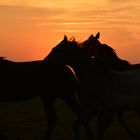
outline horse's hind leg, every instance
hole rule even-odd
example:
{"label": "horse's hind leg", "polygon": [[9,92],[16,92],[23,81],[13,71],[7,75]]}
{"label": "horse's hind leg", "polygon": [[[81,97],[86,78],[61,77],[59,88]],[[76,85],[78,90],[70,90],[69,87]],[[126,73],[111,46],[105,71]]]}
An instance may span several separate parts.
{"label": "horse's hind leg", "polygon": [[[140,139],[140,136],[136,135],[132,130],[131,131],[125,122],[123,114],[123,112],[117,112],[117,116],[120,123],[128,133],[130,136],[136,139]],[[140,111],[139,114],[140,116]],[[137,114],[138,114],[138,113],[137,112]]]}
{"label": "horse's hind leg", "polygon": [[[78,102],[75,96],[76,95],[69,95],[71,96],[66,95],[68,96],[63,96],[61,99],[68,105],[77,116],[79,118],[83,113],[83,108],[82,107]],[[87,122],[89,121],[85,121],[84,123],[84,127],[86,132],[86,134],[89,140],[93,139],[94,137],[92,130],[90,127],[89,123]],[[77,139],[78,139],[77,135],[78,133],[77,128],[78,128],[75,122],[74,124],[74,131]]]}
{"label": "horse's hind leg", "polygon": [[43,140],[50,140],[52,133],[57,122],[57,118],[56,114],[55,105],[54,103],[55,99],[54,98],[50,99],[52,98],[47,99],[49,98],[41,98],[43,102],[44,107],[46,112],[47,118],[47,128],[46,133],[43,138]]}
{"label": "horse's hind leg", "polygon": [[102,113],[98,113],[97,116],[97,140],[102,140],[105,134],[105,133],[107,130],[110,124],[115,113],[113,112],[100,112]]}

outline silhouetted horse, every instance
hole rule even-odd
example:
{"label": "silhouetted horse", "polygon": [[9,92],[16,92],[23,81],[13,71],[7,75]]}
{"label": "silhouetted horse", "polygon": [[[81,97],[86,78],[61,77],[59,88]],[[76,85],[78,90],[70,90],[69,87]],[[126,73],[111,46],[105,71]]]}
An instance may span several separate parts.
{"label": "silhouetted horse", "polygon": [[[72,72],[67,66],[63,65],[61,61],[59,61],[50,55],[55,55],[55,53],[53,50],[44,60],[27,62],[15,62],[8,60],[5,59],[1,57],[0,60],[0,88],[2,92],[1,91],[0,97],[0,101],[9,101],[7,102],[23,101],[31,99],[36,97],[40,97],[43,103],[45,110],[47,114],[47,122],[48,122],[46,136],[43,138],[49,140],[52,133],[53,129],[56,124],[57,120],[54,104],[55,100],[59,98],[60,99],[64,101],[67,105],[69,105],[73,112],[78,116],[82,113],[82,109],[80,105],[75,96],[75,92],[78,84],[76,79]],[[66,42],[64,38],[56,47],[63,47],[67,46],[67,40]],[[89,131],[89,127],[87,123],[86,122],[85,127],[88,133]]]}
{"label": "silhouetted horse", "polygon": [[[128,61],[120,59],[115,52],[115,50],[111,48],[111,47],[106,44],[102,44],[98,39],[100,35],[100,33],[96,33],[98,34],[94,37],[93,35],[90,36],[88,40],[87,40],[80,45],[82,46],[81,48],[83,52],[84,53],[89,56],[95,58],[99,60],[110,68],[114,70],[123,71],[133,70],[136,69],[140,69],[140,64],[130,64]],[[119,121],[130,135],[137,138],[137,134],[136,136],[128,127],[125,123],[123,116],[123,112],[119,111],[117,111],[117,113]],[[140,116],[140,112],[136,110],[138,116]]]}

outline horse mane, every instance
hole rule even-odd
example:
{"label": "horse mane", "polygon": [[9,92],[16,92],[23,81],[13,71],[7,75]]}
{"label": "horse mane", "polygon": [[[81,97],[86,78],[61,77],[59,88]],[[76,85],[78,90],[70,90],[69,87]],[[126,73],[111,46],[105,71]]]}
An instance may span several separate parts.
{"label": "horse mane", "polygon": [[102,47],[106,47],[106,50],[110,52],[108,53],[112,53],[112,55],[116,55],[116,50],[111,47],[110,46],[106,44],[102,44]]}
{"label": "horse mane", "polygon": [[126,60],[124,60],[118,57],[118,56],[115,49],[114,49],[108,45],[106,44],[102,44],[102,47],[103,51],[110,55],[111,55],[112,58],[115,62],[124,66],[127,66],[132,65]]}
{"label": "horse mane", "polygon": [[[67,40],[68,43],[72,43],[73,45],[70,45],[71,46],[71,49],[73,47],[73,48],[81,51],[81,45],[80,45],[81,43],[76,40],[75,37],[73,36],[70,39]],[[47,62],[50,55],[51,56],[51,52],[43,59],[43,62]],[[57,48],[57,46],[52,48],[52,51],[55,50],[55,48]],[[67,45],[67,44],[66,44]],[[67,47],[67,46],[66,47]],[[57,49],[58,50],[58,49]]]}
{"label": "horse mane", "polygon": [[75,43],[80,47],[78,48],[82,48],[82,42],[77,41],[73,35],[68,41]]}

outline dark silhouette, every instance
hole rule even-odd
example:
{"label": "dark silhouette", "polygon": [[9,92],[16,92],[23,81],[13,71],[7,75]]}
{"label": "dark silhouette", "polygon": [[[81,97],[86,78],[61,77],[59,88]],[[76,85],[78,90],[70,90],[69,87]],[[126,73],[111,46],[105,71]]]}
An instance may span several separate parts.
{"label": "dark silhouette", "polygon": [[134,69],[138,69],[140,68],[140,64],[131,64],[126,60],[124,60],[118,57],[118,55],[117,55],[115,50],[108,45],[106,44],[102,44],[99,40],[100,35],[99,31],[95,37],[92,35],[85,41],[81,44],[83,46],[81,47],[84,53],[89,56],[98,59],[104,63],[109,67],[112,69],[116,70],[123,71]]}
{"label": "dark silhouette", "polygon": [[[14,62],[6,59],[2,57],[0,59],[0,68],[1,78],[0,82],[1,88],[0,101],[4,101],[11,102],[28,100],[39,96],[41,99],[43,103],[47,116],[47,120],[48,124],[46,133],[44,137],[44,139],[45,139],[49,140],[52,133],[53,129],[56,124],[57,120],[57,118],[54,105],[55,100],[59,98],[60,99],[64,101],[70,107],[74,113],[78,116],[82,113],[82,109],[80,105],[75,96],[76,89],[79,83],[71,71],[67,66],[63,65],[61,61],[56,57],[53,57],[53,55],[56,56],[59,54],[55,54],[55,47],[48,56],[43,60],[27,62]],[[56,47],[60,47],[67,46],[67,42],[64,38]],[[87,133],[89,133],[90,129],[89,125],[85,122],[85,128]]]}
{"label": "dark silhouette", "polygon": [[[54,58],[53,60],[57,60],[57,62],[60,61],[62,65],[68,65],[72,67],[80,81],[79,85],[79,89],[77,89],[77,95],[80,102],[84,110],[84,111],[81,115],[78,121],[80,120],[80,124],[79,122],[75,124],[75,130],[77,139],[79,139],[79,134],[78,132],[80,125],[86,123],[92,114],[93,115],[94,113],[98,114],[104,114],[104,112],[102,113],[102,105],[106,104],[106,101],[110,103],[111,91],[111,83],[109,79],[110,73],[106,67],[99,61],[95,60],[94,61],[89,57],[86,56],[82,51],[78,44],[74,41],[68,41],[66,37],[65,36],[66,43],[68,45],[58,46],[54,48],[53,48],[52,52],[48,55],[47,59],[49,62],[49,57]],[[103,95],[104,97],[103,101],[102,99]],[[94,138],[90,137],[88,138],[92,139]],[[101,106],[100,108],[100,104],[102,104]],[[89,129],[89,133],[90,135],[90,131]],[[101,99],[102,101],[99,100]]]}
{"label": "dark silhouette", "polygon": [[[81,46],[82,52],[88,56],[92,57],[90,58],[95,58],[107,66],[107,67],[112,69],[113,70],[122,71],[126,71],[131,70],[140,69],[140,64],[130,64],[128,61],[120,59],[117,55],[114,49],[107,45],[108,44],[103,44],[97,39],[100,37],[100,33],[96,33],[98,34],[94,37],[92,34],[87,40],[80,44]],[[118,119],[119,121],[126,130],[130,136],[132,136],[137,139],[139,136],[132,132],[126,124],[124,120],[123,113],[124,112],[119,110],[117,113]],[[139,111],[136,110],[137,115],[140,116],[140,115]]]}
{"label": "dark silhouette", "polygon": [[[139,94],[140,90],[140,69],[136,70],[126,71],[121,72],[117,71],[114,71],[104,64],[103,62],[96,58],[92,59],[84,54],[82,50],[79,46],[75,41],[68,41],[66,37],[65,38],[61,43],[63,43],[63,45],[58,45],[52,49],[51,53],[50,53],[44,61],[51,65],[56,64],[64,66],[67,65],[71,66],[74,70],[78,77],[80,82],[78,87],[77,90],[77,95],[80,102],[84,110],[79,118],[77,122],[80,124],[83,123],[83,124],[87,122],[90,117],[95,113],[97,114],[98,121],[97,126],[97,140],[99,140],[103,139],[104,134],[114,115],[116,111],[122,112],[132,110],[138,111],[137,110],[140,106],[139,102],[140,96]],[[77,140],[79,137],[77,132],[77,134]],[[77,123],[75,129],[76,130],[78,131],[78,127],[77,130],[76,128]]]}
{"label": "dark silhouette", "polygon": [[[49,57],[54,58],[53,60],[57,60],[57,64],[60,61],[62,65],[68,65],[72,67],[77,75],[80,81],[79,90],[79,92],[77,92],[78,98],[84,110],[83,114],[79,118],[75,124],[75,128],[77,139],[79,139],[79,133],[78,133],[80,125],[83,124],[89,120],[93,115],[93,114],[97,114],[98,121],[97,128],[97,139],[100,140],[103,138],[104,134],[108,127],[115,113],[116,112],[117,112],[119,117],[122,117],[122,112],[130,110],[134,110],[137,111],[136,107],[138,106],[139,109],[139,84],[135,84],[140,82],[140,77],[137,75],[140,75],[140,70],[136,70],[124,72],[121,72],[113,71],[101,61],[98,59],[92,59],[88,56],[84,54],[78,43],[74,40],[69,42],[65,36],[65,43],[68,45],[58,46],[54,48],[53,48],[52,52],[48,55],[47,59],[49,62]],[[124,122],[124,125],[121,118],[120,121],[127,130],[127,125],[126,127]],[[136,93],[134,95],[130,92],[133,91]],[[127,102],[128,97],[126,96],[130,97],[128,101]],[[137,103],[137,106],[134,104]]]}
{"label": "dark silhouette", "polygon": [[[78,120],[76,121],[74,129],[76,134],[77,139],[79,139],[79,135],[78,131],[81,124],[84,124],[88,135],[90,140],[93,139],[92,133],[90,128],[87,122],[96,112],[98,120],[97,127],[97,140],[101,140],[103,138],[104,134],[108,127],[111,120],[116,112],[122,112],[130,110],[137,110],[140,106],[139,102],[140,82],[140,70],[123,71],[123,72],[114,71],[107,65],[104,62],[97,58],[92,59],[89,55],[85,55],[79,44],[75,41],[68,41],[66,35],[63,40],[55,47],[52,50],[49,54],[45,59],[40,61],[24,62],[15,62],[11,61],[1,58],[0,62],[1,68],[0,70],[1,74],[1,87],[2,93],[0,96],[0,101],[22,101],[33,98],[39,96],[43,102],[47,116],[48,126],[46,134],[44,139],[50,139],[50,137],[57,120],[54,104],[55,100],[58,98],[62,99],[65,103],[69,105],[76,114],[78,116]],[[75,76],[71,71],[66,65],[72,67],[76,74],[79,80]],[[75,92],[79,100],[79,103],[75,96]],[[96,40],[99,36],[99,33],[96,37]],[[88,45],[89,41],[84,44]]]}

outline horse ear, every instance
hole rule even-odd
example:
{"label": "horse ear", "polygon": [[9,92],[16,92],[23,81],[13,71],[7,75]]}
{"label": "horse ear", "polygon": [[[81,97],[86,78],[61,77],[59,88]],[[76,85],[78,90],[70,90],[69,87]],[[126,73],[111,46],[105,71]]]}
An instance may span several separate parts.
{"label": "horse ear", "polygon": [[67,41],[68,41],[67,37],[68,36],[64,35],[64,39],[62,40]]}
{"label": "horse ear", "polygon": [[89,40],[95,39],[94,38],[93,34],[91,35],[90,36],[88,39]]}
{"label": "horse ear", "polygon": [[72,41],[73,42],[75,42],[76,41],[74,37]]}
{"label": "horse ear", "polygon": [[95,37],[95,39],[99,39],[100,35],[100,32],[98,32]]}

